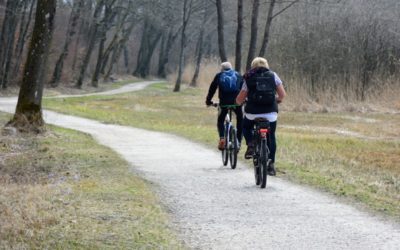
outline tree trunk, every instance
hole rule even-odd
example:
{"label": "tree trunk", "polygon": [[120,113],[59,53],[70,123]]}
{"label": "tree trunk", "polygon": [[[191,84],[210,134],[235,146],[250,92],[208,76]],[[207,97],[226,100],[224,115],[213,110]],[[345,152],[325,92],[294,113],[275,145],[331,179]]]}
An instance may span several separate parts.
{"label": "tree trunk", "polygon": [[61,78],[62,73],[64,64],[64,61],[67,57],[69,53],[69,48],[72,41],[72,39],[76,32],[75,29],[77,25],[83,5],[84,0],[75,0],[74,3],[70,17],[68,27],[64,44],[63,49],[56,63],[56,65],[54,69],[52,78],[50,82],[51,86],[53,87],[57,87]]}
{"label": "tree trunk", "polygon": [[208,18],[208,14],[209,12],[207,8],[207,4],[205,1],[204,6],[204,10],[203,19],[198,40],[196,47],[196,56],[197,54],[195,70],[193,77],[189,86],[194,87],[196,87],[201,65],[201,61],[203,56],[204,48],[204,41],[205,25]]}
{"label": "tree trunk", "polygon": [[44,73],[46,66],[48,55],[52,37],[55,13],[57,0],[38,0],[35,20],[35,24],[32,37],[30,44],[27,60],[24,69],[24,73],[15,114],[13,119],[10,124],[20,129],[27,129],[30,131],[40,132],[44,123],[42,115],[42,106],[41,104],[44,84]]}
{"label": "tree trunk", "polygon": [[99,28],[98,19],[102,11],[105,4],[104,1],[106,0],[101,0],[97,3],[93,18],[92,26],[90,29],[90,36],[89,41],[83,61],[81,67],[76,85],[77,88],[81,88],[83,84],[83,81],[85,74],[87,68],[97,39],[98,29]]}
{"label": "tree trunk", "polygon": [[144,78],[148,76],[150,69],[150,64],[151,60],[154,50],[162,35],[151,21],[153,21],[147,16],[144,25],[143,35],[141,40],[141,44],[137,60],[137,64],[136,69],[133,74],[135,76]]}
{"label": "tree trunk", "polygon": [[169,60],[170,52],[175,41],[181,31],[182,27],[182,25],[178,30],[174,32],[172,26],[170,29],[168,33],[168,37],[165,46],[161,46],[160,53],[159,61],[158,74],[156,74],[160,77],[165,78],[167,74],[166,69],[166,65],[168,64]]}
{"label": "tree trunk", "polygon": [[238,0],[238,4],[237,23],[236,42],[236,46],[235,67],[236,71],[240,72],[241,71],[241,67],[242,55],[241,56],[242,51],[243,25],[243,0]]}
{"label": "tree trunk", "polygon": [[[27,38],[28,33],[32,18],[33,12],[35,6],[36,0],[31,0],[31,4],[30,4],[28,17],[27,18],[25,23],[21,21],[20,28],[20,33],[18,37],[17,44],[14,52],[16,56],[14,57],[16,58],[15,63],[13,75],[15,76],[19,73],[20,69],[20,66],[24,49]],[[30,1],[26,1],[27,3]]]}
{"label": "tree trunk", "polygon": [[[179,59],[179,64],[178,75],[175,86],[173,91],[175,92],[179,92],[180,90],[184,65],[184,52],[186,45],[186,29],[190,16],[190,9],[188,11],[188,0],[184,0],[183,8],[183,12],[182,25],[180,50]],[[191,1],[189,9],[190,7],[191,8],[192,1]]]}
{"label": "tree trunk", "polygon": [[223,62],[227,61],[227,58],[225,50],[224,33],[224,19],[222,7],[222,0],[216,0],[217,12],[218,20],[217,24],[218,34],[218,39],[219,53],[221,61]]}
{"label": "tree trunk", "polygon": [[129,50],[127,46],[126,45],[123,49],[124,57],[124,65],[127,73],[129,73]]}
{"label": "tree trunk", "polygon": [[268,46],[269,38],[270,34],[270,30],[273,18],[273,12],[276,1],[277,0],[271,0],[268,12],[268,14],[265,28],[264,35],[262,43],[262,47],[261,47],[259,55],[260,57],[264,57]]}
{"label": "tree trunk", "polygon": [[5,89],[8,87],[8,83],[9,73],[11,65],[11,61],[13,54],[13,49],[15,37],[15,34],[18,22],[18,18],[23,2],[20,0],[8,0],[7,2],[4,20],[3,22],[2,31],[0,37],[0,84],[3,89]]}
{"label": "tree trunk", "polygon": [[114,3],[115,5],[116,0],[111,1],[109,0],[105,5],[105,11],[103,19],[102,19],[99,31],[100,42],[99,45],[98,56],[96,65],[95,70],[92,77],[92,86],[94,87],[98,87],[98,82],[101,71],[102,65],[103,64],[104,52],[105,43],[107,39],[107,32],[111,26],[113,22],[112,21],[117,12],[116,13],[113,9]]}
{"label": "tree trunk", "polygon": [[257,39],[258,20],[259,8],[259,0],[253,0],[252,16],[251,23],[251,33],[249,49],[248,54],[247,62],[246,66],[246,70],[250,69],[252,60],[254,59],[255,55]]}

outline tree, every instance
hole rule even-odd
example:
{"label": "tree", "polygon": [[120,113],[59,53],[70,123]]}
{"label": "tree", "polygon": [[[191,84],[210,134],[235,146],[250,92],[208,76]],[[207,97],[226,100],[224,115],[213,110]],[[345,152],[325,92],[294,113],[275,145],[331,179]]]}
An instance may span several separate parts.
{"label": "tree", "polygon": [[63,69],[64,65],[64,61],[68,55],[69,53],[69,48],[72,41],[72,39],[76,32],[76,26],[77,26],[81,11],[82,11],[84,0],[76,0],[74,1],[69,21],[66,36],[62,51],[56,63],[56,65],[54,69],[52,78],[50,82],[51,86],[53,87],[57,87],[59,83]]}
{"label": "tree", "polygon": [[193,0],[184,0],[183,7],[182,23],[181,38],[180,48],[178,70],[178,75],[173,92],[179,92],[182,79],[183,69],[184,65],[184,52],[186,45],[187,41],[186,34],[186,29],[191,15],[192,9]]}
{"label": "tree", "polygon": [[142,38],[140,44],[140,48],[137,60],[137,65],[135,70],[133,73],[134,76],[143,77],[143,78],[148,76],[150,71],[150,65],[152,56],[156,47],[158,43],[161,38],[162,34],[159,29],[158,25],[154,22],[152,17],[146,15],[143,28]]}
{"label": "tree", "polygon": [[272,20],[280,14],[282,13],[296,3],[300,1],[299,0],[295,0],[293,1],[281,10],[274,14],[273,13],[276,1],[277,0],[271,0],[268,12],[267,19],[265,27],[264,35],[262,43],[262,47],[261,47],[259,55],[260,57],[264,57],[267,49],[270,35],[270,29],[272,24]]}
{"label": "tree", "polygon": [[243,27],[243,0],[238,0],[237,17],[237,23],[236,42],[236,46],[235,55],[236,53],[235,60],[235,67],[236,71],[240,72],[241,70],[241,64],[242,57],[241,55],[242,51],[242,47]]}
{"label": "tree", "polygon": [[93,51],[98,37],[98,32],[100,24],[99,25],[99,20],[98,20],[102,12],[105,5],[105,0],[99,0],[96,5],[92,20],[91,27],[89,33],[89,40],[88,45],[86,48],[85,55],[81,65],[81,67],[76,85],[77,88],[81,88],[83,84],[84,77]]}
{"label": "tree", "polygon": [[208,3],[205,1],[203,4],[203,19],[201,25],[200,32],[197,43],[196,48],[196,62],[195,71],[192,79],[190,83],[191,88],[192,87],[196,87],[197,85],[197,80],[199,76],[200,71],[201,61],[203,56],[204,48],[204,38],[205,28],[208,18],[209,14],[208,7]]}
{"label": "tree", "polygon": [[11,60],[13,56],[13,49],[15,37],[16,30],[18,23],[18,16],[23,6],[23,0],[7,0],[6,11],[0,36],[0,84],[3,89],[6,89],[8,86],[8,81],[10,70],[11,64]]}
{"label": "tree", "polygon": [[46,65],[53,32],[54,20],[56,9],[57,0],[38,0],[36,10],[35,23],[28,54],[27,60],[25,64],[21,88],[19,94],[15,115],[9,124],[18,128],[21,130],[26,129],[30,131],[40,132],[44,122],[42,114],[42,104],[41,106],[44,83],[44,73]]}
{"label": "tree", "polygon": [[[15,50],[15,59],[16,57],[13,75],[17,75],[19,72],[21,62],[24,49],[27,38],[28,33],[31,23],[36,0],[25,0],[25,4],[24,8],[26,13],[26,8],[29,8],[29,13],[27,17],[25,19],[25,13],[24,14],[20,23],[19,35],[18,38]],[[30,1],[30,5],[28,6],[29,1]]]}
{"label": "tree", "polygon": [[246,66],[246,70],[250,69],[251,63],[255,56],[256,45],[257,41],[258,25],[258,18],[260,1],[258,0],[253,0],[252,14],[251,23],[251,31],[250,42]]}
{"label": "tree", "polygon": [[218,41],[219,55],[222,62],[228,61],[227,60],[226,51],[225,51],[224,32],[224,19],[222,7],[222,0],[216,0],[217,14],[218,19],[217,23],[218,35]]}

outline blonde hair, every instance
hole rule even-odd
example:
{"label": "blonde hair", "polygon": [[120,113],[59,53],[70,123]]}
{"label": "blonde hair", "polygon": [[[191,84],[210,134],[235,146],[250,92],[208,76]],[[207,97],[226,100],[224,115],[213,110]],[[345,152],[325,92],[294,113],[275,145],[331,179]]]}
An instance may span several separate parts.
{"label": "blonde hair", "polygon": [[252,69],[259,67],[261,67],[269,69],[269,65],[267,59],[261,57],[257,57],[252,61],[251,66]]}

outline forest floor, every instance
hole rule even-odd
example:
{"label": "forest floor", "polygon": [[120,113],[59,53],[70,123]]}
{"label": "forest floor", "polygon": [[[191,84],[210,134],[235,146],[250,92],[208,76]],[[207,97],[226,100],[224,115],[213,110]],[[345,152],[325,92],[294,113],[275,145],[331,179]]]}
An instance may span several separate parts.
{"label": "forest floor", "polygon": [[[292,112],[282,112],[278,132],[279,147],[278,178],[270,178],[265,193],[255,188],[250,170],[241,163],[238,170],[232,171],[220,167],[219,156],[206,148],[174,137],[147,131],[127,130],[121,127],[108,125],[96,125],[96,129],[89,129],[91,122],[87,120],[72,121],[76,118],[52,118],[54,123],[73,124],[74,128],[97,131],[97,138],[104,136],[105,144],[112,142],[110,136],[116,137],[119,132],[126,135],[113,144],[114,149],[135,163],[135,171],[158,185],[160,196],[172,213],[179,229],[190,246],[205,248],[239,248],[243,246],[260,246],[264,240],[271,243],[269,248],[288,246],[296,241],[297,248],[308,247],[314,248],[331,246],[384,247],[395,246],[400,232],[398,227],[388,226],[362,212],[326,196],[311,190],[287,183],[282,178],[308,184],[333,193],[360,208],[367,204],[369,211],[375,210],[394,218],[399,218],[399,150],[398,117],[381,114],[308,114]],[[54,99],[45,99],[45,106],[59,111],[86,117],[108,123],[113,123],[162,131],[184,136],[208,146],[215,147],[216,139],[215,122],[217,110],[204,107],[204,90],[186,89],[179,93],[172,93],[170,86],[157,84],[145,90],[114,96],[100,96]],[[116,131],[107,136],[100,130],[101,126]],[[307,246],[297,240],[306,237]],[[148,149],[158,149],[161,154],[155,154]],[[127,149],[127,143],[132,143],[131,148]],[[264,232],[261,239],[258,231]]]}

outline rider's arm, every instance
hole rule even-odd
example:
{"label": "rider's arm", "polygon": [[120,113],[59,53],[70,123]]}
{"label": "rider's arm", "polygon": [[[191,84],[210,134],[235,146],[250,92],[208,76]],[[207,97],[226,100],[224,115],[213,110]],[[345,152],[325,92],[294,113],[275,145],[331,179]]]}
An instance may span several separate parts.
{"label": "rider's arm", "polygon": [[243,104],[247,97],[248,92],[244,90],[241,90],[236,98],[235,102],[237,103],[235,104],[241,105]]}
{"label": "rider's arm", "polygon": [[235,103],[239,105],[242,105],[245,101],[247,97],[248,92],[247,85],[245,81],[243,81],[241,88],[241,90],[236,98]]}
{"label": "rider's arm", "polygon": [[283,84],[279,84],[277,87],[277,95],[278,93],[277,101],[278,103],[282,102],[282,101],[285,97],[286,96],[286,92],[283,86]]}
{"label": "rider's arm", "polygon": [[218,83],[219,75],[218,73],[214,78],[214,79],[211,84],[209,88],[208,94],[206,98],[206,103],[207,105],[210,104],[213,97],[218,87]]}

